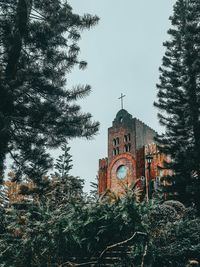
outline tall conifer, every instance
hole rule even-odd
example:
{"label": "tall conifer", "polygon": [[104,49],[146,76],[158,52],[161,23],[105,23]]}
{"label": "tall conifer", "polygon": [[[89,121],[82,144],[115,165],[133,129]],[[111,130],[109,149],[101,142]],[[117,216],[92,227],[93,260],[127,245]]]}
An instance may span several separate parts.
{"label": "tall conifer", "polygon": [[71,89],[67,87],[67,74],[71,72],[72,68],[77,64],[81,70],[86,67],[86,62],[79,60],[78,56],[80,48],[77,43],[81,37],[81,32],[86,29],[89,29],[98,22],[98,17],[87,14],[82,16],[73,13],[72,9],[67,0],[62,1],[56,0],[1,0],[0,3],[0,172],[3,171],[5,158],[8,153],[14,160],[16,167],[16,174],[19,177],[25,174],[34,179],[44,174],[48,168],[52,166],[52,160],[46,149],[56,148],[65,143],[66,139],[77,137],[83,137],[90,138],[98,131],[98,123],[91,121],[91,114],[81,112],[80,106],[75,103],[77,99],[87,96],[91,89],[89,85],[83,86],[79,85]]}
{"label": "tall conifer", "polygon": [[[160,70],[160,81],[157,86],[158,90],[158,101],[154,104],[159,110],[158,116],[160,123],[164,126],[166,131],[164,135],[158,137],[158,141],[163,144],[162,150],[171,156],[172,161],[169,167],[174,170],[174,174],[173,189],[178,192],[180,197],[183,201],[187,200],[188,195],[194,194],[197,203],[200,186],[200,96],[200,0],[178,0],[174,6],[174,12],[172,17],[170,17],[172,27],[168,32],[170,39],[164,43],[166,50]],[[192,175],[194,172],[196,175]]]}

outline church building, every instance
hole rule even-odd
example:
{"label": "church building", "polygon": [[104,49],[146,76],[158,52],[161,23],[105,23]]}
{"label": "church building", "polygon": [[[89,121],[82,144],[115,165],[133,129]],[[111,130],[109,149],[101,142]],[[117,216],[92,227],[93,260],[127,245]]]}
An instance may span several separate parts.
{"label": "church building", "polygon": [[138,119],[133,117],[123,108],[117,113],[112,125],[108,130],[108,153],[107,157],[99,160],[99,172],[98,176],[99,182],[98,189],[100,195],[108,189],[116,193],[123,193],[124,186],[129,186],[134,182],[139,179],[145,183],[149,183],[151,181],[159,182],[161,177],[169,174],[169,171],[164,169],[163,164],[164,160],[168,160],[166,156],[160,153],[155,143],[154,138],[157,134],[155,130],[154,130]]}

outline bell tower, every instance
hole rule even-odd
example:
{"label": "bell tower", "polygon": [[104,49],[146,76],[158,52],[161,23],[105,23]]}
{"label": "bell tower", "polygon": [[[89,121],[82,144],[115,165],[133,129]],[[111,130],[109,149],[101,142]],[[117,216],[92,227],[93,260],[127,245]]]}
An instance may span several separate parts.
{"label": "bell tower", "polygon": [[156,134],[156,132],[148,126],[139,120],[135,118],[124,109],[121,109],[116,115],[115,119],[113,120],[112,125],[108,130],[108,157],[99,161],[99,192],[100,194],[107,189],[109,189],[115,192],[119,193],[123,192],[124,185],[129,185],[133,182],[138,178],[145,174],[145,146],[154,142],[154,138]]}
{"label": "bell tower", "polygon": [[135,132],[133,120],[132,115],[129,114],[126,110],[122,109],[117,113],[117,114],[112,124],[112,125],[113,126],[108,129],[108,162],[110,163],[113,158],[118,155],[123,153],[128,152],[135,156],[136,151],[135,150]]}

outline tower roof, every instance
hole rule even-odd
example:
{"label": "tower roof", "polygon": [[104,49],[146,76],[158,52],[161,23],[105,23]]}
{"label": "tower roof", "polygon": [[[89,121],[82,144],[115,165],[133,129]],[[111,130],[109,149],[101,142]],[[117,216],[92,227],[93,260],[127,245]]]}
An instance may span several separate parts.
{"label": "tower roof", "polygon": [[122,110],[119,110],[113,122],[113,126],[118,126],[122,124],[124,125],[125,124],[130,124],[130,123],[132,120],[133,119],[131,114],[127,113],[129,112],[124,109],[120,109]]}

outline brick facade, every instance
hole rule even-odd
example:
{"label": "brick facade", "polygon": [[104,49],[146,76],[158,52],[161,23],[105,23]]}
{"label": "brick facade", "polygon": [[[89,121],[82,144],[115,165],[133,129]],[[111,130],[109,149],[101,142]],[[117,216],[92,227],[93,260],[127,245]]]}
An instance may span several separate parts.
{"label": "brick facade", "polygon": [[[124,189],[124,187],[129,186],[136,180],[136,161],[132,154],[127,152],[128,153],[123,153],[113,158],[113,159],[110,163],[107,170],[107,189],[110,189],[115,192],[121,193]],[[123,179],[119,179],[116,174],[117,171],[120,166],[126,166],[128,167],[128,171],[126,177]]]}
{"label": "brick facade", "polygon": [[99,175],[98,179],[99,181],[98,185],[98,189],[100,193],[104,192],[108,188],[107,185],[107,176],[108,162],[107,158],[103,159],[100,159],[99,162]]}
{"label": "brick facade", "polygon": [[[125,109],[121,109],[117,114],[110,128],[108,130],[108,157],[104,159],[99,160],[99,195],[108,189],[112,191],[119,193],[123,191],[123,186],[129,185],[137,179],[143,177],[148,177],[148,167],[145,158],[148,153],[152,154],[153,158],[151,165],[151,169],[150,178],[153,179],[158,176],[163,175],[161,172],[164,160],[168,160],[165,155],[160,154],[154,141],[154,137],[156,136],[156,132],[151,128],[136,118],[133,118]],[[121,166],[125,166],[127,170],[123,179],[119,178],[118,172]]]}

